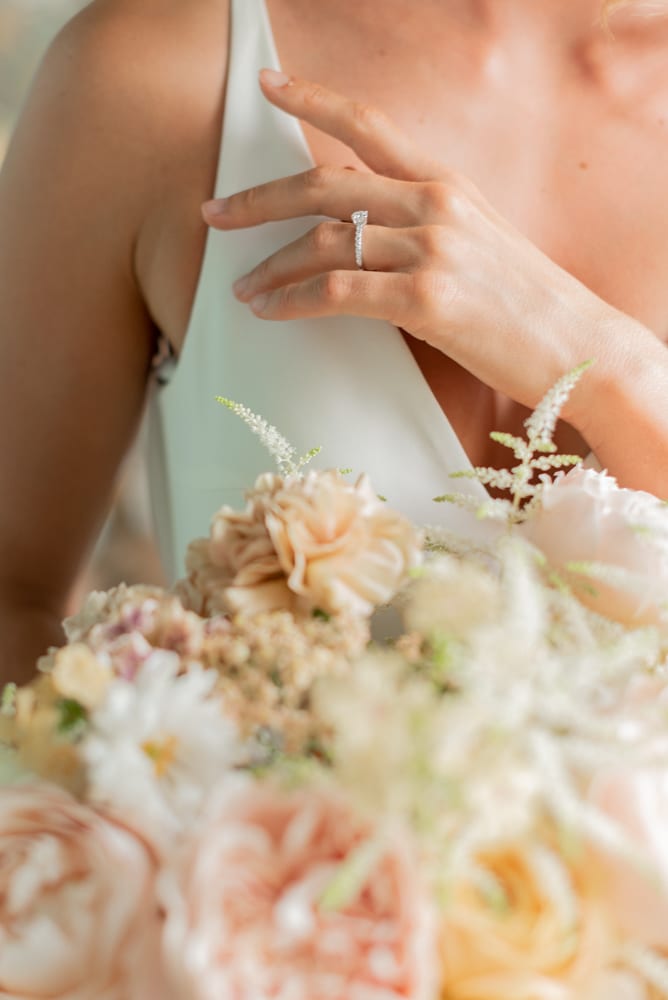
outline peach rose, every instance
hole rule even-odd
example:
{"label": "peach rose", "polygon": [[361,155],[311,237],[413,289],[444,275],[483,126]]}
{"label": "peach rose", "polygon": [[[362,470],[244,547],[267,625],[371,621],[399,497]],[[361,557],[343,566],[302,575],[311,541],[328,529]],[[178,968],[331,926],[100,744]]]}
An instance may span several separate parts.
{"label": "peach rose", "polygon": [[367,478],[362,475],[353,487],[334,470],[322,473],[310,472],[303,480],[293,482],[275,497],[267,513],[267,527],[292,591],[305,597],[310,605],[332,613],[349,612],[367,616],[375,607],[390,601],[410,570],[420,561],[421,543],[416,530],[408,520],[377,498]]}
{"label": "peach rose", "polygon": [[236,610],[249,614],[292,608],[294,602],[265,522],[267,508],[275,494],[282,489],[284,480],[277,475],[266,474],[259,477],[254,488],[247,493],[247,504],[242,512],[225,505],[213,516],[209,538],[196,539],[188,547],[186,555],[186,578],[177,584],[176,591],[185,605],[200,614],[209,616]]}
{"label": "peach rose", "polygon": [[181,992],[193,1000],[218,1000],[222,997],[304,1000],[339,1000],[409,998],[432,1000],[435,947],[429,906],[421,894],[415,860],[405,843],[372,842],[375,831],[339,798],[322,790],[298,790],[291,793],[270,786],[244,782],[221,790],[204,827],[185,848],[178,871],[165,874],[162,894],[167,910],[165,953]]}
{"label": "peach rose", "polygon": [[[517,530],[546,555],[551,564],[565,576],[583,603],[605,616],[633,626],[657,624],[666,619],[668,607],[668,507],[649,493],[619,488],[613,478],[602,473],[578,467],[544,485],[540,508]],[[591,563],[610,568],[609,579],[569,572],[568,564]]]}
{"label": "peach rose", "polygon": [[144,845],[125,829],[109,822],[52,785],[17,785],[0,790],[0,996],[18,1000],[163,1000],[166,994],[160,985],[156,960],[159,927],[154,892],[154,865]]}
{"label": "peach rose", "polygon": [[367,617],[375,607],[389,601],[420,558],[421,540],[410,522],[377,498],[365,476],[352,486],[337,471],[312,471],[301,477],[264,476],[259,479],[243,513],[223,507],[213,519],[210,539],[193,542],[187,556],[188,578],[178,590],[188,605],[204,615],[226,610],[250,614],[282,608],[307,612],[317,608],[330,614],[351,613]]}
{"label": "peach rose", "polygon": [[568,870],[560,856],[540,843],[503,845],[479,859],[482,879],[475,885],[468,881],[457,886],[443,919],[441,937],[444,996],[451,1000],[581,1000],[592,997],[603,972],[615,961],[615,939],[605,915],[604,903],[597,901],[597,886],[588,883],[585,871]]}
{"label": "peach rose", "polygon": [[604,872],[604,890],[607,904],[617,924],[625,935],[648,947],[668,951],[668,774],[661,768],[630,769],[621,767],[599,774],[592,783],[589,797],[591,802],[617,823],[621,831],[638,852],[638,862],[595,846],[594,853]]}

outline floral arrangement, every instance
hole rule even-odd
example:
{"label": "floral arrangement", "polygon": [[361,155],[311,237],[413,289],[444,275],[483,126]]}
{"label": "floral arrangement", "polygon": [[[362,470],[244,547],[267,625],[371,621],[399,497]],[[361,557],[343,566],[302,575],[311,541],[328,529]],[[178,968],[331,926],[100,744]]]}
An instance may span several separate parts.
{"label": "floral arrangement", "polygon": [[[499,518],[499,540],[485,550],[412,525],[377,496],[364,476],[352,485],[340,471],[312,471],[273,427],[227,400],[269,447],[279,469],[258,479],[242,512],[223,507],[213,518],[209,537],[190,544],[186,578],[171,592],[140,586],[92,594],[79,614],[65,622],[67,644],[44,657],[32,685],[4,690],[0,722],[0,996],[21,1000],[476,1000],[653,1000],[668,996],[668,508],[654,497],[618,488],[612,479],[556,452],[552,439],[557,413],[580,370],[560,381],[527,422],[527,439],[498,435],[517,458],[512,470],[477,469],[474,475],[510,498],[496,496],[478,513]],[[389,605],[396,622],[376,613]]]}

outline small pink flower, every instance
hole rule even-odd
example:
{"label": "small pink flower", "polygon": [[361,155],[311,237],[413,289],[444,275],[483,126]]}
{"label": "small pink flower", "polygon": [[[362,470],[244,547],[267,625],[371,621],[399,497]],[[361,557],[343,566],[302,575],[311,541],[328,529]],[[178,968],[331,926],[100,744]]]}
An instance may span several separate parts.
{"label": "small pink flower", "polygon": [[[388,1000],[392,998],[431,998],[436,949],[428,907],[420,891],[416,862],[405,843],[372,842],[375,830],[338,797],[323,790],[286,791],[269,786],[241,783],[221,792],[208,817],[208,823],[186,848],[177,871],[167,874],[162,885],[167,906],[165,952],[183,992],[194,1000],[218,1000],[222,997],[253,1000]],[[344,865],[369,850],[369,860],[337,906],[327,906],[325,895]]]}
{"label": "small pink flower", "polygon": [[[660,623],[665,620],[668,609],[668,507],[651,494],[618,487],[614,479],[602,473],[578,467],[544,485],[540,507],[519,529],[520,533],[545,554],[550,563],[566,577],[583,603],[605,616],[635,626]],[[602,576],[569,572],[569,564],[596,564],[605,569]]]}
{"label": "small pink flower", "polygon": [[0,788],[0,996],[20,1000],[164,1000],[166,994],[161,987],[158,962],[159,920],[154,894],[154,864],[144,844],[125,829],[108,821],[54,786],[39,784]]}
{"label": "small pink flower", "polygon": [[[64,626],[69,643],[85,643],[95,653],[106,657],[120,677],[137,670],[155,648],[175,652],[185,661],[196,658],[201,650],[203,635],[203,623],[196,614],[186,610],[177,596],[157,587],[141,585],[127,586],[122,584],[107,592],[95,592],[90,595],[79,613],[65,621]],[[49,661],[45,658],[44,667],[48,669]]]}

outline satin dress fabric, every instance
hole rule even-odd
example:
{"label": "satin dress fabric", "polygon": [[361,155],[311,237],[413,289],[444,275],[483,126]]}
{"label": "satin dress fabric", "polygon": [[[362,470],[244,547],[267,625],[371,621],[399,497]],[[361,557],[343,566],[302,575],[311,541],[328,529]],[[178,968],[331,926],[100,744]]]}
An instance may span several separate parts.
{"label": "satin dress fabric", "polygon": [[[199,280],[183,349],[168,381],[163,378],[150,399],[148,417],[148,468],[157,538],[168,578],[182,576],[187,542],[207,533],[212,515],[222,504],[243,507],[244,493],[261,473],[275,469],[271,457],[242,421],[214,401],[220,395],[239,401],[274,425],[302,454],[318,445],[322,449],[313,466],[352,469],[352,475],[367,472],[376,491],[420,525],[435,525],[482,541],[495,532],[493,525],[454,505],[434,503],[433,497],[457,490],[473,494],[481,503],[489,497],[478,481],[450,480],[450,474],[472,465],[399,330],[384,321],[345,317],[277,322],[262,321],[232,296],[231,283],[265,257],[316,224],[316,218],[301,218],[234,232],[209,231]],[[264,0],[232,0],[228,82],[215,190],[216,198],[314,166],[300,123],[264,100],[256,80],[261,67],[281,69]],[[351,267],[355,267],[353,228],[351,224]]]}

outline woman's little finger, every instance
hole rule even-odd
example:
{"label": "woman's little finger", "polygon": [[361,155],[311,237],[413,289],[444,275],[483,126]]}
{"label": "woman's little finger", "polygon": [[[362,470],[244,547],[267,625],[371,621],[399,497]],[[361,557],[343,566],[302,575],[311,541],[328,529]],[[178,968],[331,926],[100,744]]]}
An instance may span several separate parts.
{"label": "woman's little finger", "polygon": [[250,299],[250,307],[258,317],[270,320],[283,320],[340,315],[360,316],[385,320],[396,326],[408,326],[410,318],[416,318],[415,275],[404,272],[391,273],[361,270],[337,270],[321,274],[303,281],[267,292],[262,292]]}

